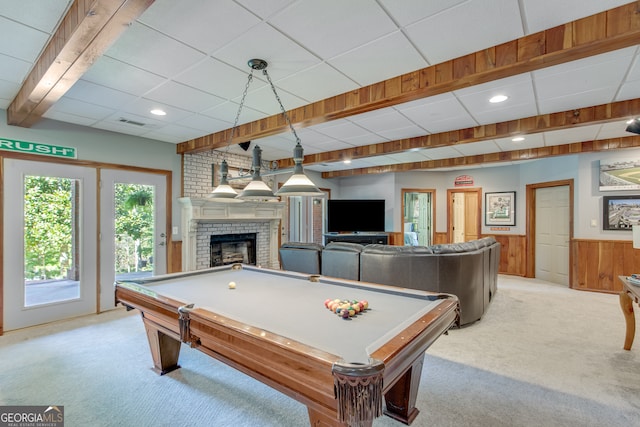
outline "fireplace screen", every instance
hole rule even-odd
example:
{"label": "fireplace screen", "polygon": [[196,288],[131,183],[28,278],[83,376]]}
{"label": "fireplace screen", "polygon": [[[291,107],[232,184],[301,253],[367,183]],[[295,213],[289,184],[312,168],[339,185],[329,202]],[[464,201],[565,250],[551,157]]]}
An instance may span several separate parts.
{"label": "fireplace screen", "polygon": [[210,239],[210,266],[213,267],[236,263],[240,263],[256,265],[256,233],[245,233],[243,234],[212,235]]}

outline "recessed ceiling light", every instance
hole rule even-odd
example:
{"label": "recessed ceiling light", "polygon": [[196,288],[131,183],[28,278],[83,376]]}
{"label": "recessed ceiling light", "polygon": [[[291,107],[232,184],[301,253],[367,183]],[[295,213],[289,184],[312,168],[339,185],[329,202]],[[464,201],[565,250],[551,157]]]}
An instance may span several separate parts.
{"label": "recessed ceiling light", "polygon": [[525,140],[525,138],[523,137],[514,137],[513,139],[512,137],[512,142],[520,142]]}
{"label": "recessed ceiling light", "polygon": [[154,109],[150,111],[150,113],[159,116],[165,116],[167,114],[164,110],[160,109]]}
{"label": "recessed ceiling light", "polygon": [[351,160],[349,159],[347,159],[342,162],[345,164],[350,164],[351,162]]}
{"label": "recessed ceiling light", "polygon": [[506,101],[508,98],[508,96],[504,95],[496,95],[489,99],[489,102],[494,103],[498,103]]}

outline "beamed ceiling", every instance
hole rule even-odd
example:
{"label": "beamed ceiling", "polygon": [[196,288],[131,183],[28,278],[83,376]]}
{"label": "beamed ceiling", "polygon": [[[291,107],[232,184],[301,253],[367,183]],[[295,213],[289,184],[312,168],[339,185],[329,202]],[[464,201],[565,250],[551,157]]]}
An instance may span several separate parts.
{"label": "beamed ceiling", "polygon": [[[640,115],[640,2],[605,0],[448,0],[433,2],[421,0],[209,0],[96,0],[90,1],[26,0],[0,3],[0,108],[7,109],[7,123],[31,128],[45,118],[174,144],[179,155],[212,149],[225,150],[249,71],[247,60],[260,57],[269,63],[268,71],[305,149],[305,167],[328,178],[363,174],[496,166],[554,156],[640,146],[640,137],[625,131],[627,120]],[[294,139],[264,76],[256,71],[229,151],[246,153],[237,143],[248,141],[261,146],[265,160],[277,160],[282,168],[290,167]],[[491,104],[488,98],[500,94],[509,96],[505,103]],[[167,111],[167,116],[155,116],[149,112],[156,107]]]}

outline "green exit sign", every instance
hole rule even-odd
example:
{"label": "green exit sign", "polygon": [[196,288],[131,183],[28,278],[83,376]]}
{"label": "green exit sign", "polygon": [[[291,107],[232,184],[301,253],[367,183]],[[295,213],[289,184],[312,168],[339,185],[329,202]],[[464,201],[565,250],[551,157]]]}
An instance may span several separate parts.
{"label": "green exit sign", "polygon": [[74,160],[77,156],[76,148],[39,143],[0,138],[0,150],[43,155],[58,157],[73,158]]}

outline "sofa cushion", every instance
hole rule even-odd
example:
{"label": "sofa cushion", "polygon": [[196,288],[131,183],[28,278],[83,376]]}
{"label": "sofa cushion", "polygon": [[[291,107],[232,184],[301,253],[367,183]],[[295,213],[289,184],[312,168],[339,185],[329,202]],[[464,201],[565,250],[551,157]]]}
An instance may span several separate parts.
{"label": "sofa cushion", "polygon": [[321,255],[323,246],[316,243],[294,242],[286,242],[279,249],[280,259],[282,267],[285,270],[311,274],[321,274]]}
{"label": "sofa cushion", "polygon": [[332,242],[327,244],[322,252],[322,268],[321,266],[322,275],[351,280],[360,280],[360,255],[364,246],[357,243],[345,242]]}

